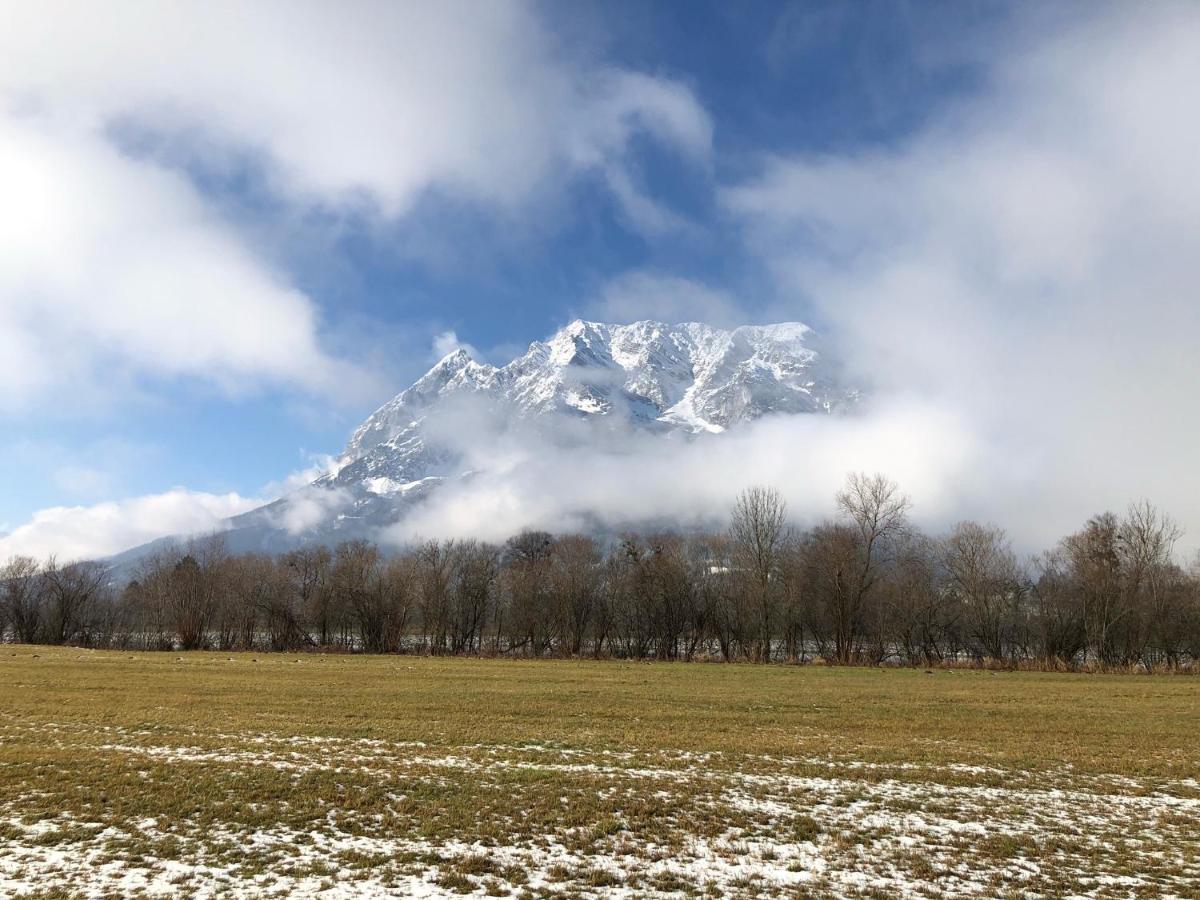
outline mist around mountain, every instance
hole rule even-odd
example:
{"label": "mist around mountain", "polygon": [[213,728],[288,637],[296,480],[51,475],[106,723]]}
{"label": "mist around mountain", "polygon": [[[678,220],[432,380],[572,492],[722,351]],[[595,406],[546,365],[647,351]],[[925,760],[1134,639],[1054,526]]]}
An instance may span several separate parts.
{"label": "mist around mountain", "polygon": [[[526,485],[536,484],[538,466],[552,456],[597,454],[626,463],[651,447],[660,454],[720,441],[750,423],[773,417],[826,416],[849,411],[860,398],[857,391],[841,383],[834,362],[821,353],[812,329],[795,322],[722,329],[696,322],[671,325],[650,320],[621,325],[576,320],[502,367],[480,362],[462,348],[448,354],[412,385],[379,408],[357,428],[327,474],[269,504],[228,520],[225,538],[232,551],[278,552],[308,543],[334,543],[352,537],[397,542],[405,538],[404,522],[434,495],[520,470]],[[597,531],[615,526],[612,514],[590,510],[584,493],[572,510],[574,524]],[[141,557],[153,543],[119,555],[118,561]],[[622,477],[616,472],[596,465],[596,479]],[[630,511],[628,525],[646,519],[644,512]]]}

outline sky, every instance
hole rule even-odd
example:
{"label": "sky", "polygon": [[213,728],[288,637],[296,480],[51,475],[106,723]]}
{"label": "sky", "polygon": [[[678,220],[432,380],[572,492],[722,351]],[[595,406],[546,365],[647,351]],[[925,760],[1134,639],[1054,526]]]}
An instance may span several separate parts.
{"label": "sky", "polygon": [[[1200,119],[1200,6],[1193,4],[914,2],[490,2],[0,3],[0,478],[0,559],[11,553],[104,555],[163,533],[202,530],[312,478],[362,419],[459,343],[500,364],[577,316],[608,320],[803,321],[817,328],[873,400],[853,425],[751,428],[728,457],[656,463],[689,474],[654,502],[683,513],[698,493],[713,507],[725,467],[750,457],[762,478],[780,482],[797,512],[817,514],[850,464],[894,471],[932,528],[966,516],[999,522],[1031,549],[1101,510],[1149,496],[1200,535],[1200,487],[1193,475],[1200,274]],[[471,518],[473,498],[457,498],[459,515],[428,520],[431,528]],[[575,457],[555,471],[569,485],[588,462]],[[540,508],[511,511],[522,523],[552,514]]]}

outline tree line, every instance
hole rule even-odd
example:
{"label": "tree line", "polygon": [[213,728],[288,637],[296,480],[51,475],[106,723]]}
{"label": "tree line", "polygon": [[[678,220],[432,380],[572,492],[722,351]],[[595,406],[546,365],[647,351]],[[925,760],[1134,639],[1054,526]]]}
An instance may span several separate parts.
{"label": "tree line", "polygon": [[1182,530],[1149,502],[1134,503],[1124,515],[1100,514],[1046,552],[1021,561],[1002,528],[966,521],[939,536],[926,535],[909,520],[910,499],[887,477],[855,474],[837,496],[837,517],[807,529],[791,528],[781,494],[766,487],[749,488],[738,497],[727,529],[721,532],[629,534],[613,539],[525,530],[500,546],[472,540],[431,540],[391,554],[364,540],[301,549],[281,555],[229,554],[219,534],[163,549],[141,561],[125,585],[116,583],[104,563],[11,558],[0,570],[0,636],[20,642],[149,649],[338,650],[378,653],[477,654],[677,660],[776,661],[930,666],[950,664],[1191,670],[1200,665],[1200,566],[1181,567],[1173,554]]}

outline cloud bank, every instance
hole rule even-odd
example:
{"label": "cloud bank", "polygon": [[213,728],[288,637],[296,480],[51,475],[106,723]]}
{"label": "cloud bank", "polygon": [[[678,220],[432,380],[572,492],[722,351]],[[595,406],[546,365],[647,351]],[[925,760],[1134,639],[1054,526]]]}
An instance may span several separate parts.
{"label": "cloud bank", "polygon": [[95,135],[33,122],[27,116],[0,116],[0,194],[5,198],[0,217],[0,412],[26,407],[61,389],[89,394],[123,375],[202,376],[235,391],[260,380],[331,393],[339,386],[352,387],[361,374],[350,364],[332,359],[319,345],[319,316],[312,301],[254,258],[181,174],[124,156]]}
{"label": "cloud bank", "polygon": [[325,314],[218,204],[221,185],[242,178],[282,210],[372,221],[401,219],[432,195],[512,218],[554,198],[574,178],[591,177],[609,185],[632,225],[658,231],[672,216],[639,188],[629,160],[631,142],[647,138],[702,169],[709,164],[712,123],[689,89],[669,79],[602,65],[564,51],[526,2],[358,3],[351,10],[326,2],[174,3],[128,0],[102,4],[50,0],[45,3],[0,2],[0,309],[0,413],[26,411],[56,402],[78,409],[129,394],[137,385],[182,377],[198,378],[234,393],[281,385],[334,400],[378,389],[366,370],[327,347]]}
{"label": "cloud bank", "polygon": [[719,435],[661,437],[631,430],[606,431],[607,422],[590,429],[581,422],[575,434],[558,432],[556,441],[538,433],[493,423],[492,427],[470,426],[465,413],[441,424],[437,431],[443,443],[464,454],[470,476],[443,484],[397,526],[380,535],[384,542],[403,544],[429,536],[474,537],[499,542],[527,527],[559,532],[645,528],[724,527],[736,493],[755,484],[770,484],[782,490],[796,521],[810,523],[833,513],[833,493],[849,471],[885,469],[920,497],[926,517],[946,516],[955,506],[954,486],[944,473],[963,473],[974,449],[970,432],[943,410],[906,402],[869,416],[834,417],[817,415],[765,418]]}
{"label": "cloud bank", "polygon": [[166,535],[200,534],[224,528],[224,519],[262,505],[262,499],[243,497],[235,493],[220,495],[175,488],[167,492],[88,506],[54,507],[38,511],[29,522],[0,537],[0,561],[15,555],[26,555],[41,559],[54,555],[62,561],[101,558]]}
{"label": "cloud bank", "polygon": [[[498,533],[527,525],[571,527],[587,508],[608,525],[641,518],[680,521],[722,519],[736,490],[748,482],[780,486],[799,520],[827,513],[845,473],[858,469],[886,471],[915,497],[917,520],[935,529],[966,517],[992,520],[1008,528],[1024,550],[1042,549],[1095,513],[1147,496],[1182,521],[1192,550],[1200,537],[1200,482],[1191,475],[1200,432],[1194,401],[1200,378],[1200,180],[1195,177],[1200,121],[1190,111],[1200,76],[1200,12],[1194,4],[1088,6],[1085,14],[1050,29],[1016,28],[969,103],[950,106],[903,143],[870,152],[768,158],[753,176],[724,188],[721,202],[776,285],[773,319],[816,318],[829,352],[846,364],[846,377],[872,397],[860,418],[764,422],[697,446],[640,446],[620,454],[517,450],[518,463],[438,495],[399,533]],[[709,308],[729,316],[723,294],[638,273],[611,285],[595,308],[627,319]]]}
{"label": "cloud bank", "polygon": [[1195,177],[1200,121],[1189,113],[1200,78],[1200,10],[1194,4],[1096,5],[1065,29],[1015,42],[988,73],[988,88],[968,104],[953,108],[899,148],[862,155],[772,159],[756,178],[727,190],[724,200],[784,291],[810,299],[837,340],[837,352],[879,397],[918,396],[963,418],[979,449],[957,484],[963,514],[993,517],[1029,541],[1045,543],[1094,513],[1147,495],[1185,521],[1194,542],[1200,531],[1200,483],[1191,474],[1200,428],[1194,409],[1200,377],[1200,231],[1200,181]]}

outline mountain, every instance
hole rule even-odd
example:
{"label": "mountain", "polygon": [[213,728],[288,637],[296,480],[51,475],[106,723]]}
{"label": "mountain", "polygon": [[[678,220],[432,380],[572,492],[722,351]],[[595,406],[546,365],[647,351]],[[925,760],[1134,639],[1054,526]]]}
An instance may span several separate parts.
{"label": "mountain", "polygon": [[226,537],[232,549],[276,552],[303,543],[372,535],[379,528],[393,523],[447,480],[468,478],[502,461],[489,457],[489,449],[516,433],[558,446],[605,445],[618,450],[636,434],[681,440],[715,440],[721,432],[766,415],[827,414],[854,404],[858,393],[841,385],[830,362],[818,353],[812,331],[800,322],[721,329],[698,323],[670,324],[648,321],[617,325],[576,320],[502,367],[479,363],[461,348],[443,358],[413,385],[376,410],[354,432],[332,470],[306,488],[231,520]]}

